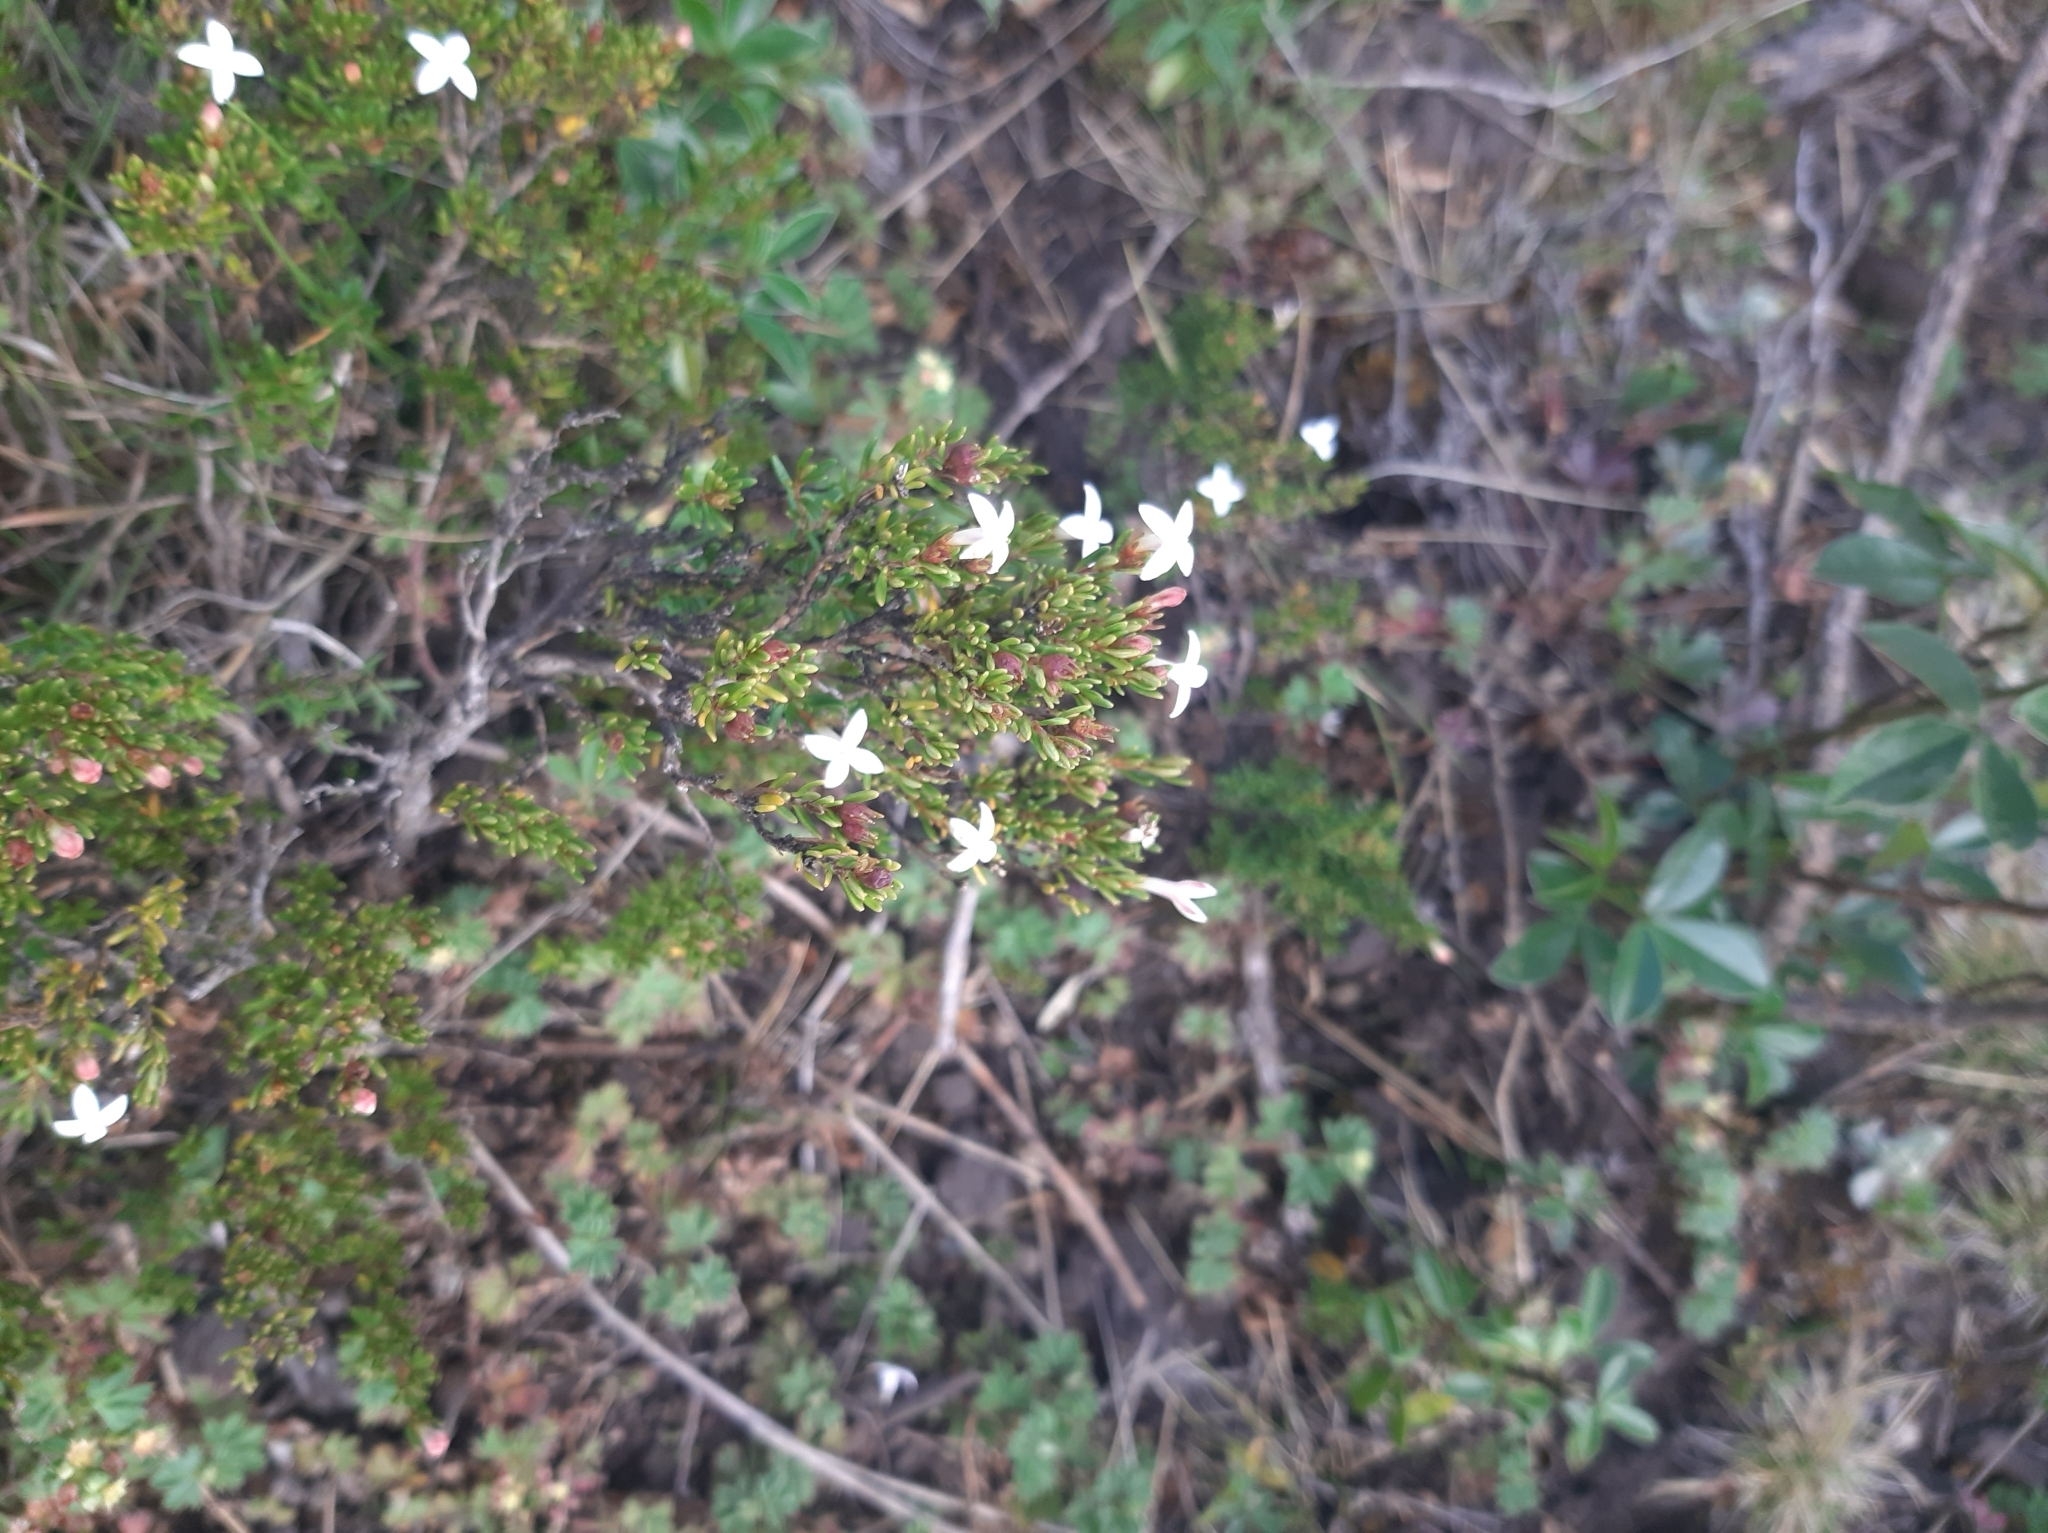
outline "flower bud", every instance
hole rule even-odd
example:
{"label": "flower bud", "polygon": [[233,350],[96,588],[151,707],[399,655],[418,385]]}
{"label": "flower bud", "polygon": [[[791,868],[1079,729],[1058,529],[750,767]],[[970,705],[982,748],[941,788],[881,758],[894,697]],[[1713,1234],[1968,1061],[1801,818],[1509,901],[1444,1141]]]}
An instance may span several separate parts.
{"label": "flower bud", "polygon": [[856,882],[873,892],[879,892],[890,887],[894,881],[892,873],[888,869],[875,865],[856,875]]}
{"label": "flower bud", "polygon": [[1114,738],[1116,731],[1091,718],[1081,717],[1068,722],[1067,728],[1070,733],[1082,739],[1099,741]]}
{"label": "flower bud", "polygon": [[159,762],[150,765],[143,774],[144,780],[150,787],[161,790],[171,788],[174,778],[169,767]]}
{"label": "flower bud", "polygon": [[1169,586],[1145,596],[1133,605],[1133,611],[1148,616],[1178,606],[1186,599],[1187,590],[1180,586]]}
{"label": "flower bud", "polygon": [[74,1074],[80,1082],[91,1082],[100,1077],[101,1068],[96,1058],[88,1053],[80,1056],[74,1063]]}
{"label": "flower bud", "polygon": [[1041,656],[1037,663],[1049,681],[1055,681],[1067,679],[1078,673],[1079,667],[1071,657],[1055,653]]}
{"label": "flower bud", "polygon": [[882,816],[866,804],[856,803],[843,803],[837,809],[837,819],[842,831],[850,842],[863,845],[873,840]]}
{"label": "flower bud", "polygon": [[780,665],[792,655],[796,653],[795,647],[776,639],[768,639],[762,646],[763,655],[771,664]]}
{"label": "flower bud", "polygon": [[421,1445],[423,1453],[429,1460],[442,1458],[449,1450],[451,1443],[450,1433],[440,1428],[433,1428],[422,1434]]}
{"label": "flower bud", "polygon": [[940,537],[925,548],[918,557],[923,562],[929,564],[943,564],[948,560],[953,550],[951,535],[947,534]]}
{"label": "flower bud", "polygon": [[1134,538],[1126,540],[1118,552],[1114,568],[1121,570],[1137,568],[1145,562],[1147,555],[1147,550],[1140,546],[1140,540]]}
{"label": "flower bud", "polygon": [[6,846],[6,856],[9,863],[14,869],[24,869],[31,865],[34,860],[34,852],[30,842],[17,837],[8,839]]}
{"label": "flower bud", "polygon": [[373,1115],[377,1109],[378,1099],[375,1092],[366,1087],[358,1087],[343,1093],[343,1102],[348,1110],[358,1115],[367,1116]]}
{"label": "flower bud", "polygon": [[84,721],[93,717],[95,711],[91,705],[82,701],[71,705],[69,711],[70,717],[79,721]]}
{"label": "flower bud", "polygon": [[756,721],[752,712],[742,712],[727,720],[722,727],[724,736],[729,741],[737,743],[747,743],[754,739],[756,731]]}
{"label": "flower bud", "polygon": [[102,765],[96,760],[77,756],[70,761],[68,770],[73,779],[81,784],[88,785],[97,783],[103,775]]}
{"label": "flower bud", "polygon": [[976,481],[982,454],[980,447],[972,442],[963,441],[956,444],[948,451],[941,470],[941,476],[952,484],[963,487]]}
{"label": "flower bud", "polygon": [[1021,680],[1023,673],[1023,661],[1016,655],[1008,651],[998,651],[992,659],[995,667],[1013,680]]}
{"label": "flower bud", "polygon": [[1137,655],[1149,653],[1155,649],[1155,641],[1144,634],[1132,634],[1123,639],[1115,648],[1122,653]]}
{"label": "flower bud", "polygon": [[210,101],[203,105],[199,114],[199,122],[202,129],[206,134],[211,135],[218,133],[222,127],[224,120],[224,115],[219,105]]}
{"label": "flower bud", "polygon": [[182,770],[189,776],[196,776],[203,772],[205,768],[204,762],[196,756],[186,756],[181,763]]}
{"label": "flower bud", "polygon": [[352,60],[345,63],[342,71],[343,77],[347,83],[353,85],[361,83],[363,72],[359,63]]}
{"label": "flower bud", "polygon": [[51,846],[53,854],[60,859],[70,860],[81,857],[85,844],[82,834],[71,826],[58,824],[51,827]]}

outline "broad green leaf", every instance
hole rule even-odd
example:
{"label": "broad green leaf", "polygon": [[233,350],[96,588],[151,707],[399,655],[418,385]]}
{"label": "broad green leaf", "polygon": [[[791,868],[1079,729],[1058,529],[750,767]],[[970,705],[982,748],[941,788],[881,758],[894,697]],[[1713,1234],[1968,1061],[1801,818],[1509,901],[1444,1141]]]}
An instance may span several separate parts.
{"label": "broad green leaf", "polygon": [[836,217],[835,209],[819,206],[798,212],[776,233],[767,250],[763,264],[772,267],[808,255],[824,237]]}
{"label": "broad green leaf", "polygon": [[141,1424],[153,1391],[151,1385],[127,1383],[128,1369],[125,1365],[118,1371],[92,1380],[86,1387],[86,1399],[108,1432],[125,1434]]}
{"label": "broad green leaf", "polygon": [[1605,1266],[1596,1265],[1587,1272],[1582,1284],[1579,1307],[1585,1317],[1590,1335],[1597,1336],[1612,1316],[1618,1299],[1619,1287],[1613,1272]]}
{"label": "broad green leaf", "polygon": [[1864,588],[1882,599],[1902,607],[1919,607],[1938,599],[1950,575],[1949,561],[1906,542],[1857,532],[1837,539],[1823,549],[1813,568],[1815,577],[1833,584]]}
{"label": "broad green leaf", "polygon": [[1713,827],[1700,824],[1676,840],[1661,859],[1643,895],[1643,910],[1651,916],[1674,915],[1694,906],[1718,887],[1729,860],[1726,841]]}
{"label": "broad green leaf", "polygon": [[1661,961],[1648,926],[1640,922],[1631,926],[1624,936],[1614,960],[1606,1004],[1610,1021],[1618,1028],[1625,1028],[1655,1013],[1662,1001],[1663,981]]}
{"label": "broad green leaf", "polygon": [[1530,853],[1527,860],[1527,871],[1533,897],[1542,908],[1561,915],[1581,915],[1600,892],[1603,885],[1599,876],[1572,859],[1552,851],[1540,849]]}
{"label": "broad green leaf", "polygon": [[1982,692],[1976,677],[1953,648],[1937,636],[1925,630],[1903,624],[1874,622],[1865,624],[1862,635],[1872,648],[1896,663],[1925,685],[1952,713],[1973,714],[1982,706]]}
{"label": "broad green leaf", "polygon": [[1918,493],[1906,487],[1852,479],[1838,479],[1836,483],[1846,499],[1856,508],[1886,521],[1899,538],[1929,553],[1939,556],[1949,553],[1950,547],[1938,521],[1940,514]]}
{"label": "broad green leaf", "polygon": [[1577,939],[1580,924],[1577,920],[1554,919],[1534,923],[1516,944],[1502,952],[1489,969],[1489,976],[1498,984],[1511,987],[1527,987],[1541,985],[1555,976],[1568,958]]}
{"label": "broad green leaf", "polygon": [[1708,992],[1730,999],[1745,999],[1770,986],[1770,966],[1758,935],[1746,927],[1702,920],[1676,917],[1659,919],[1651,925],[1652,937],[1664,957],[1685,970]]}
{"label": "broad green leaf", "polygon": [[2039,740],[2048,741],[2048,685],[2025,693],[2011,704],[2012,717]]}
{"label": "broad green leaf", "polygon": [[1833,807],[1858,803],[1895,806],[1936,796],[1949,782],[1972,741],[1969,729],[1943,718],[1913,717],[1885,724],[1858,739],[1844,757],[1828,783],[1827,800]]}
{"label": "broad green leaf", "polygon": [[1445,1262],[1429,1249],[1417,1249],[1412,1262],[1417,1289],[1424,1302],[1436,1315],[1448,1319],[1464,1314],[1478,1290],[1473,1278],[1459,1266]]}
{"label": "broad green leaf", "polygon": [[1644,1410],[1630,1401],[1623,1399],[1602,1400],[1600,1413],[1606,1425],[1622,1436],[1639,1444],[1646,1445],[1656,1442],[1660,1434],[1657,1422]]}
{"label": "broad green leaf", "polygon": [[237,1415],[212,1418],[202,1423],[201,1435],[207,1451],[214,1485],[221,1490],[232,1492],[265,1466],[267,1433],[263,1423]]}
{"label": "broad green leaf", "polygon": [[2014,759],[1992,741],[1986,738],[1979,744],[1977,766],[1972,785],[1972,802],[1992,842],[2021,849],[2031,845],[2038,835],[2039,809],[2033,792]]}

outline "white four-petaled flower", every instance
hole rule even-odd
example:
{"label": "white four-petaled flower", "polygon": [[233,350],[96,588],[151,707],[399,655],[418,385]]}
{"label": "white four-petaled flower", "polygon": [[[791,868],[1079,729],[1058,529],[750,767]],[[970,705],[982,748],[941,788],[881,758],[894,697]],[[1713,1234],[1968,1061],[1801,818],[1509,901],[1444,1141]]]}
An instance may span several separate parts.
{"label": "white four-petaled flower", "polygon": [[1148,892],[1169,901],[1183,917],[1198,924],[1206,923],[1208,916],[1193,901],[1214,896],[1219,891],[1213,886],[1201,880],[1168,880],[1147,876],[1140,879],[1141,886]]}
{"label": "white four-petaled flower", "polygon": [[95,1143],[107,1137],[108,1130],[128,1113],[129,1097],[124,1093],[102,1105],[90,1086],[80,1083],[74,1089],[71,1096],[72,1119],[53,1121],[51,1129],[61,1137],[76,1138],[87,1144]]}
{"label": "white four-petaled flower", "polygon": [[1157,814],[1145,813],[1139,822],[1124,833],[1122,841],[1148,850],[1157,844],[1160,832],[1160,820]]}
{"label": "white four-petaled flower", "polygon": [[421,96],[433,94],[452,84],[466,99],[475,100],[477,95],[477,81],[467,62],[471,51],[467,37],[457,30],[438,38],[426,32],[416,30],[408,33],[408,42],[423,59],[415,74],[416,89]]}
{"label": "white four-petaled flower", "polygon": [[1171,517],[1162,508],[1147,504],[1139,505],[1139,514],[1154,538],[1155,548],[1139,572],[1140,578],[1148,581],[1158,578],[1177,565],[1185,576],[1192,576],[1194,557],[1193,543],[1194,509],[1191,501],[1184,501],[1178,513]]}
{"label": "white four-petaled flower", "polygon": [[1101,497],[1093,483],[1084,483],[1084,511],[1061,517],[1058,526],[1062,535],[1080,542],[1082,558],[1091,557],[1095,551],[1113,541],[1114,531],[1112,524],[1103,516]]}
{"label": "white four-petaled flower", "polygon": [[1245,489],[1228,463],[1217,462],[1210,473],[1196,484],[1196,491],[1211,502],[1216,517],[1227,517],[1235,505],[1245,498]]}
{"label": "white four-petaled flower", "polygon": [[183,44],[175,55],[181,62],[209,73],[213,100],[223,105],[234,95],[237,76],[259,78],[264,72],[261,63],[251,54],[236,48],[230,30],[216,19],[205,22],[205,41]]}
{"label": "white four-petaled flower", "polygon": [[807,752],[826,764],[820,780],[826,788],[835,788],[845,781],[850,771],[858,771],[864,775],[882,772],[884,764],[874,753],[859,746],[867,727],[867,716],[864,709],[857,709],[838,733],[816,733],[803,736],[802,743]]}
{"label": "white four-petaled flower", "polygon": [[949,817],[948,823],[951,834],[963,849],[947,863],[950,872],[964,872],[979,863],[994,862],[998,854],[996,843],[997,828],[992,809],[985,800],[979,806],[979,826],[956,817]]}
{"label": "white four-petaled flower", "polygon": [[1191,631],[1187,636],[1187,654],[1182,661],[1168,664],[1165,669],[1165,679],[1179,690],[1169,716],[1178,717],[1183,713],[1194,690],[1204,685],[1209,676],[1208,668],[1200,663],[1201,648],[1198,636]]}
{"label": "white four-petaled flower", "polygon": [[874,1366],[876,1390],[880,1401],[885,1404],[891,1402],[899,1392],[915,1393],[918,1388],[918,1381],[914,1372],[906,1367],[886,1361],[879,1361]]}
{"label": "white four-petaled flower", "polygon": [[1012,505],[1006,500],[999,513],[991,501],[977,493],[969,493],[969,503],[977,525],[953,534],[951,539],[959,548],[959,557],[965,560],[988,559],[990,575],[996,573],[1008,557],[1010,536],[1016,524]]}
{"label": "white four-petaled flower", "polygon": [[1335,457],[1338,444],[1339,424],[1336,416],[1327,416],[1303,423],[1299,432],[1301,439],[1321,461],[1328,462]]}

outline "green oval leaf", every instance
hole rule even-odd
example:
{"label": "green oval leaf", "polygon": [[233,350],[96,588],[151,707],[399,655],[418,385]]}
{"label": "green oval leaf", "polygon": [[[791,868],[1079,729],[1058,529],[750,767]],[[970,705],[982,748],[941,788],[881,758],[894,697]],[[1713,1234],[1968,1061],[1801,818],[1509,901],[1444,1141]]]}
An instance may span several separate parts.
{"label": "green oval leaf", "polygon": [[1833,584],[1865,588],[1882,599],[1902,607],[1919,607],[1938,599],[1949,577],[1948,562],[1912,544],[1859,532],[1838,538],[1823,549],[1813,568],[1815,577]]}
{"label": "green oval leaf", "polygon": [[1729,860],[1726,841],[1716,829],[1704,824],[1694,827],[1671,845],[1660,861],[1643,895],[1643,911],[1654,916],[1680,913],[1701,901],[1718,886]]}
{"label": "green oval leaf", "polygon": [[1979,744],[1977,766],[1972,785],[1972,803],[1983,822],[1987,836],[1994,842],[2016,848],[2030,847],[2038,835],[2039,809],[2033,792],[2015,760],[1988,738]]}
{"label": "green oval leaf", "polygon": [[1607,1010],[1611,1023],[1618,1028],[1627,1027],[1654,1014],[1661,1003],[1663,991],[1662,965],[1648,927],[1640,922],[1631,926],[1624,936],[1614,960],[1607,992]]}
{"label": "green oval leaf", "polygon": [[1498,984],[1510,987],[1528,987],[1544,984],[1557,974],[1570,954],[1577,939],[1579,924],[1576,920],[1551,919],[1533,924],[1518,942],[1501,953],[1489,968],[1489,976]]}
{"label": "green oval leaf", "polygon": [[2048,686],[2043,686],[2026,693],[2014,701],[2011,706],[2012,717],[2038,739],[2048,742]]}
{"label": "green oval leaf", "polygon": [[1710,993],[1730,999],[1746,999],[1770,986],[1771,968],[1760,940],[1754,931],[1738,925],[1684,918],[1663,918],[1651,925],[1652,938],[1663,956],[1685,971]]}
{"label": "green oval leaf", "polygon": [[1865,624],[1862,636],[1871,647],[1909,672],[1954,712],[1974,714],[1982,705],[1981,687],[1968,666],[1946,642],[1930,632],[1904,624],[1874,622]]}
{"label": "green oval leaf", "polygon": [[1830,805],[1861,803],[1897,806],[1930,797],[1946,786],[1970,746],[1970,730],[1945,718],[1916,717],[1885,724],[1854,742],[1830,780],[1827,795]]}

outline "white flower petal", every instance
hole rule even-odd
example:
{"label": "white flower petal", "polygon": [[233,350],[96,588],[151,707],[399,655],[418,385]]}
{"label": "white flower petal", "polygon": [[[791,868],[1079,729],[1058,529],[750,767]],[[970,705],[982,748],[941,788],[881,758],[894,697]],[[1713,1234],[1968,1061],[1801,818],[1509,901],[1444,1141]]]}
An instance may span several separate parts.
{"label": "white flower petal", "polygon": [[1334,415],[1306,422],[1300,427],[1299,434],[1302,440],[1321,461],[1328,462],[1335,458],[1339,440],[1339,421]]}
{"label": "white flower petal", "polygon": [[854,770],[864,775],[880,773],[884,770],[883,763],[874,753],[864,748],[853,748],[844,759]]}

